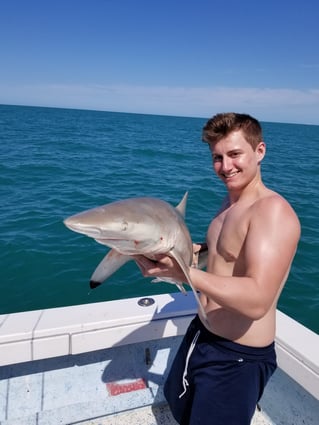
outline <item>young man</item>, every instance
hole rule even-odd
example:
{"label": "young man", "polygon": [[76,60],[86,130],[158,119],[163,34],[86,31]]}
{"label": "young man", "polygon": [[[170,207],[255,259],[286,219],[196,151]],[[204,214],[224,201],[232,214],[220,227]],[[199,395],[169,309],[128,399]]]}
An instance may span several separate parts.
{"label": "young man", "polygon": [[[194,286],[200,293],[200,299],[206,313],[207,319],[198,314],[189,327],[175,359],[165,386],[165,394],[174,416],[180,424],[221,425],[249,425],[257,404],[268,380],[276,368],[276,357],[274,347],[276,305],[288,275],[300,235],[300,225],[297,216],[287,201],[263,184],[260,167],[266,151],[259,122],[247,114],[226,113],[216,115],[208,121],[203,130],[203,140],[207,142],[212,156],[213,166],[217,175],[225,184],[227,193],[220,210],[210,224],[207,234],[208,262],[206,271],[190,267],[190,275]],[[186,280],[178,265],[168,256],[160,256],[156,264],[144,258],[139,258],[139,264],[144,276],[168,276],[180,281]]]}

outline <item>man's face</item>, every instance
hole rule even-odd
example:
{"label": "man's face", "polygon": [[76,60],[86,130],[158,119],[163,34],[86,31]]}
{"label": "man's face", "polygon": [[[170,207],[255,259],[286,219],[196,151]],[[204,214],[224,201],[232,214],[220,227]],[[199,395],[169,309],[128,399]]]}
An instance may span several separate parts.
{"label": "man's face", "polygon": [[231,133],[227,136],[214,144],[210,143],[210,149],[212,153],[213,163],[213,167],[217,175],[225,184],[228,190],[240,190],[247,186],[251,182],[259,175],[259,162],[263,159],[265,152],[265,145],[261,141],[254,152],[252,147],[246,140],[241,130]]}

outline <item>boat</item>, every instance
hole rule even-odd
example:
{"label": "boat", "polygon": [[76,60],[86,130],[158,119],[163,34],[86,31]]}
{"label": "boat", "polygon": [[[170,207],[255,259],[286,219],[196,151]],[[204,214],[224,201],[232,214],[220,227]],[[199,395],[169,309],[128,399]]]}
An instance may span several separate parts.
{"label": "boat", "polygon": [[[197,305],[192,294],[173,293],[72,306],[0,315],[0,425],[67,425],[76,424],[97,425],[146,424],[175,424],[163,395],[163,384],[172,359],[190,322],[196,313]],[[276,349],[279,367],[269,381],[252,421],[253,425],[301,425],[319,424],[319,336],[277,309]]]}

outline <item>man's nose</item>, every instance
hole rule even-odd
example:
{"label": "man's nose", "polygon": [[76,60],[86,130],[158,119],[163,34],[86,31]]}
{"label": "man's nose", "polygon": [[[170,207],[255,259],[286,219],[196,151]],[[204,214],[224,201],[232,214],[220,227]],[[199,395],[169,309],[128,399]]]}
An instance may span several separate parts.
{"label": "man's nose", "polygon": [[223,157],[222,163],[222,167],[223,171],[228,171],[232,169],[232,162],[231,158],[227,157]]}

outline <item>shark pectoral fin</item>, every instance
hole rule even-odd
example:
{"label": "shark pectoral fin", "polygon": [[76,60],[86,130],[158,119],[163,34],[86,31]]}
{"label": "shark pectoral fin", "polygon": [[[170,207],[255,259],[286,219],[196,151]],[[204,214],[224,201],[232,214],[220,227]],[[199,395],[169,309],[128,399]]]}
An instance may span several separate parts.
{"label": "shark pectoral fin", "polygon": [[95,288],[101,284],[121,267],[126,263],[132,259],[133,257],[120,254],[120,253],[113,249],[111,249],[108,253],[102,260],[97,267],[93,273],[90,280],[90,285],[91,289]]}
{"label": "shark pectoral fin", "polygon": [[186,280],[186,281],[190,286],[193,292],[195,298],[197,302],[202,315],[205,319],[207,323],[208,322],[206,313],[200,301],[198,294],[196,290],[193,286],[189,273],[188,268],[184,261],[178,256],[175,251],[171,249],[170,254],[177,262],[181,268],[185,276]]}

